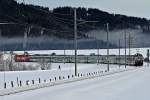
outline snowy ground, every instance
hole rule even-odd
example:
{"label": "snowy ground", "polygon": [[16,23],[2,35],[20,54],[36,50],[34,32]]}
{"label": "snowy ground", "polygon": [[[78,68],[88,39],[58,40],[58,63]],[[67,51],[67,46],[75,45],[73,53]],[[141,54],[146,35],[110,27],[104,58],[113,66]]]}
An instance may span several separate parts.
{"label": "snowy ground", "polygon": [[64,84],[51,87],[47,88],[37,89],[39,90],[28,91],[11,95],[5,96],[0,97],[0,100],[29,100],[27,99],[36,100],[150,100],[150,77],[150,67],[147,67],[145,64],[145,66],[141,68],[137,68],[136,70],[132,70],[120,73],[110,75],[106,76],[98,77],[91,79],[89,79],[72,83]]}
{"label": "snowy ground", "polygon": [[[70,77],[75,74],[74,69],[74,64],[66,64],[68,63],[64,64],[56,63],[51,65],[52,66],[51,70],[45,70],[29,71],[14,71],[4,72],[0,72],[0,89],[4,89],[4,84],[2,84],[6,82],[7,86],[5,87],[9,88],[13,88],[11,86],[11,81],[13,81],[14,87],[18,87],[19,82],[22,81],[22,85],[25,86],[26,86],[26,81],[29,80],[30,84],[32,84],[31,81],[34,80],[36,85],[37,83],[38,85],[38,82],[40,77],[41,83],[45,83],[44,82],[45,79],[48,83],[51,79],[51,81],[55,81],[54,77],[58,78],[56,79],[57,81],[59,76],[66,78],[65,79],[68,77],[69,74]],[[78,65],[77,69],[78,67],[78,73],[83,75],[87,75],[87,73],[92,73],[96,72],[101,71],[105,72],[107,69],[107,65],[105,64],[78,64],[77,67]],[[117,65],[110,65],[110,72],[116,71],[121,69],[125,69],[124,65],[122,65],[119,69],[119,66]],[[127,70],[128,69],[134,68],[135,67],[127,66]],[[61,70],[59,69],[58,68],[59,64],[61,66]]]}
{"label": "snowy ground", "polygon": [[[134,69],[136,70],[131,70],[111,75],[98,77],[93,79],[89,79],[77,82],[69,83],[67,84],[63,84],[51,87],[19,93],[7,96],[4,96],[0,97],[0,100],[14,100],[12,99],[21,100],[25,100],[29,99],[34,100],[46,100],[50,99],[55,100],[88,100],[100,100],[98,99],[107,100],[150,100],[150,95],[149,97],[150,89],[150,85],[149,87],[150,81],[150,68],[146,66],[148,64],[144,64],[143,68],[136,68],[131,66],[127,66],[127,69]],[[51,70],[47,70],[43,71],[39,70],[35,71],[28,71],[0,72],[0,92],[1,92],[6,89],[4,89],[4,83],[8,84],[6,85],[7,89],[13,89],[12,88],[11,83],[12,80],[15,88],[19,88],[19,82],[21,81],[23,86],[25,87],[29,87],[33,85],[32,80],[34,80],[35,84],[39,84],[39,77],[41,81],[41,83],[48,83],[53,82],[57,82],[59,81],[59,77],[67,79],[69,75],[71,78],[73,74],[74,77],[74,64],[63,64],[53,63],[51,66]],[[81,75],[85,76],[90,73],[91,75],[95,72],[104,72],[100,74],[103,75],[107,69],[107,65],[105,64],[78,64],[78,73]],[[44,54],[50,54],[54,52],[57,54],[62,54],[65,52],[62,50],[54,50],[50,51],[31,51],[28,53],[37,54],[41,53]],[[144,57],[146,57],[146,53],[148,48],[133,48],[135,49],[131,49],[131,54],[135,54],[137,52],[143,54]],[[110,65],[110,72],[121,71],[125,69],[124,65],[122,65],[119,69],[119,65]],[[79,49],[78,54],[84,54],[84,55],[88,54],[93,53],[97,54],[97,50],[80,50]],[[109,54],[113,54],[118,55],[118,49],[111,49]],[[70,50],[66,50],[66,54],[74,55],[74,51]],[[104,49],[100,49],[100,53],[101,55],[105,55],[106,54],[106,50]],[[121,49],[121,54],[124,54],[124,49]],[[23,53],[22,51],[18,51],[15,53]],[[58,69],[59,64],[61,66],[61,70]],[[28,86],[26,84],[27,81],[29,81]]]}

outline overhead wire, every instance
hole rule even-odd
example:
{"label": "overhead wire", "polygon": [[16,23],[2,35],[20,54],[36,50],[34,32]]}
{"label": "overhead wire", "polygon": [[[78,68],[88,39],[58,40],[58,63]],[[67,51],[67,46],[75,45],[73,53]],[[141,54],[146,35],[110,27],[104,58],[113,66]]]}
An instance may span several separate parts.
{"label": "overhead wire", "polygon": [[67,16],[72,16],[72,14],[65,14],[53,12],[52,13],[56,15]]}
{"label": "overhead wire", "polygon": [[[0,23],[0,25],[3,25],[8,24],[6,25],[11,24],[9,25],[13,24],[14,26],[14,24],[24,26],[32,26],[38,28],[39,28],[50,31],[64,32],[70,32],[68,31],[60,31],[52,29],[46,28],[41,26],[30,24],[23,22],[21,22],[21,21],[14,18],[10,16],[6,15],[3,16],[6,16],[14,20],[17,20],[18,22],[6,22]],[[61,22],[65,23],[64,21]],[[68,25],[69,23],[66,22]],[[18,23],[19,21],[21,23]],[[70,25],[72,25],[71,23]],[[58,20],[58,19],[57,18],[57,20]],[[60,21],[60,20],[59,19],[59,21]]]}
{"label": "overhead wire", "polygon": [[0,16],[4,16],[8,18],[13,20],[14,22],[11,23],[19,23],[17,24],[22,23],[23,23],[23,22],[15,18],[5,14],[0,13]]}
{"label": "overhead wire", "polygon": [[[33,8],[39,11],[41,11],[47,14],[53,14],[53,15],[55,18],[55,20],[68,25],[73,26],[74,26],[73,21],[74,23],[74,20],[62,18],[55,16],[58,15],[69,16],[73,16],[70,14],[54,13],[54,12],[51,13],[45,10],[39,8],[33,7],[31,8]],[[21,24],[25,22],[23,22],[19,23],[15,23],[15,24],[22,25],[26,26],[26,25],[30,26],[30,25],[35,27],[43,29],[48,31],[61,32],[59,33],[69,32],[73,32],[71,31],[60,31],[52,29],[47,28],[40,26],[29,24],[27,23],[23,24]],[[81,27],[85,28],[85,26],[91,27],[93,30],[93,27],[86,24],[84,26],[80,25],[77,26],[79,27]],[[16,21],[20,22],[21,21],[14,18],[7,15],[7,16]],[[81,22],[81,20],[76,20],[79,22]],[[30,7],[32,6],[28,6]]]}
{"label": "overhead wire", "polygon": [[[55,18],[62,20],[69,21],[73,22],[75,20],[64,19],[66,18],[60,18],[54,15],[55,14],[56,14],[56,13],[48,11],[44,10],[40,8],[37,8],[33,6],[32,7],[30,6],[28,7],[33,8],[36,10],[41,11],[46,14],[53,14]],[[72,16],[69,14],[65,14],[57,13],[57,14],[61,15],[69,15]]]}
{"label": "overhead wire", "polygon": [[[53,14],[53,17],[55,17],[56,20],[65,23],[65,24],[69,24],[69,25],[75,25],[73,24],[74,20],[71,20],[72,19],[60,18],[60,17],[58,17],[56,15],[63,15],[63,16],[72,16],[72,14],[62,14],[63,13],[49,12],[49,11],[44,10],[40,8],[36,8],[36,7],[31,7],[39,11],[41,11],[47,14]],[[81,20],[77,20],[78,22],[81,22]],[[68,23],[68,22],[72,22],[72,24],[71,23]],[[65,21],[68,21],[68,22],[65,22]],[[29,6],[30,8],[31,6]],[[57,14],[55,15],[55,14]]]}

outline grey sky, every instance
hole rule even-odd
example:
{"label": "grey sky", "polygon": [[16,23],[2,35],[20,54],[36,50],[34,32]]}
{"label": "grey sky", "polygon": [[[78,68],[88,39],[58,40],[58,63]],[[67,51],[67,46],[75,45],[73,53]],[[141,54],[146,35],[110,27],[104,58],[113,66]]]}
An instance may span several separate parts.
{"label": "grey sky", "polygon": [[[34,4],[43,6],[48,7],[51,9],[55,8],[53,7],[64,6],[70,6],[77,7],[81,6],[82,7],[86,7],[99,8],[101,10],[108,11],[106,12],[114,13],[123,14],[131,16],[145,17],[149,19],[150,19],[150,0],[25,0],[26,3],[30,4]],[[22,0],[16,0],[19,1],[24,1]]]}

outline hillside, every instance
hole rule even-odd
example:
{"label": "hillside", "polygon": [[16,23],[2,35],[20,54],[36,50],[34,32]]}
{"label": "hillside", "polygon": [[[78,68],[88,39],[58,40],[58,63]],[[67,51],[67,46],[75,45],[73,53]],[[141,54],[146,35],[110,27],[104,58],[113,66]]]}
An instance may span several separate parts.
{"label": "hillside", "polygon": [[[54,8],[53,11],[49,11],[49,9],[48,8],[40,7],[41,6],[28,5],[20,4],[13,0],[0,0],[0,22],[14,22],[22,24],[20,26],[16,25],[18,28],[18,26],[22,28],[29,26],[32,26],[33,28],[32,32],[30,33],[35,33],[34,31],[39,31],[41,27],[46,28],[47,30],[45,33],[50,35],[50,33],[53,34],[60,31],[67,31],[68,33],[68,34],[66,34],[62,32],[58,36],[62,37],[65,34],[67,37],[69,33],[71,33],[72,33],[73,23],[73,8],[69,7],[62,7]],[[98,28],[104,29],[104,24],[109,23],[110,25],[110,29],[112,30],[118,28],[118,29],[127,28],[135,28],[139,27],[144,29],[145,26],[149,25],[149,23],[150,21],[144,18],[133,17],[122,15],[116,14],[112,14],[102,11],[98,9],[88,8],[89,9],[83,8],[77,8],[77,11],[78,19],[82,20],[93,21],[99,21],[96,23],[87,23],[82,26],[79,26],[79,31],[83,31],[83,32],[88,29],[89,30],[96,29],[100,29]],[[2,36],[13,36],[22,35],[23,33],[21,29],[19,27],[19,32],[17,33],[11,34],[8,32],[3,32]],[[2,32],[3,31],[5,31],[5,29],[11,29],[13,28],[13,31],[17,30],[18,32],[17,28],[14,28],[16,26],[10,25],[1,25]]]}

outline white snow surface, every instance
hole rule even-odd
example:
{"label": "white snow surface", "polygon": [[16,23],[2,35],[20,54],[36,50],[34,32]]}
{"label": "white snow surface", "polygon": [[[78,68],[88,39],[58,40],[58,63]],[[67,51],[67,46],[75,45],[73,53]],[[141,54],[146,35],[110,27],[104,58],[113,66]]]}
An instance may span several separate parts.
{"label": "white snow surface", "polygon": [[[50,66],[52,66],[51,70],[43,70],[27,71],[12,71],[0,72],[0,89],[4,89],[4,84],[2,83],[6,82],[7,86],[7,88],[11,88],[11,81],[15,82],[14,83],[14,87],[18,87],[19,80],[20,81],[22,81],[22,85],[25,86],[26,86],[26,82],[28,79],[31,85],[31,81],[34,80],[36,85],[37,84],[40,82],[38,82],[39,78],[41,79],[41,83],[45,83],[44,82],[45,79],[48,83],[49,82],[51,78],[52,81],[56,81],[53,79],[56,77],[58,81],[59,76],[67,78],[69,74],[70,77],[75,74],[74,68],[74,64],[69,64],[65,63],[67,64],[61,63],[54,63]],[[80,74],[87,75],[87,73],[91,73],[101,71],[105,72],[106,69],[107,71],[107,65],[105,64],[78,64],[78,73]],[[125,69],[124,65],[122,65],[119,69],[118,65],[110,65],[110,72],[117,71],[115,70]],[[127,65],[127,69],[131,69],[135,67],[128,67]],[[59,65],[61,66],[61,70],[57,68],[60,66]]]}
{"label": "white snow surface", "polygon": [[27,99],[36,100],[150,100],[150,84],[150,67],[145,66],[145,67],[135,69],[137,70],[132,70],[120,73],[118,73],[106,76],[98,77],[91,79],[89,79],[72,83],[64,84],[59,85],[46,88],[38,89],[39,90],[28,91],[11,95],[0,97],[0,100],[29,100]]}
{"label": "white snow surface", "polygon": [[[0,96],[0,100],[25,100],[29,99],[34,100],[84,100],[136,100],[150,100],[150,69],[148,66],[148,64],[144,63],[144,66],[140,68],[136,68],[131,66],[127,66],[127,69],[136,69],[110,75],[93,78],[71,83],[64,84],[53,86],[47,88],[43,88],[35,90],[28,91],[4,96]],[[18,89],[18,84],[17,80],[20,81],[21,79],[23,87],[24,86],[26,86],[26,81],[29,80],[29,86],[31,86],[31,81],[34,80],[36,85],[37,83],[38,85],[38,79],[40,78],[43,84],[45,79],[48,83],[51,78],[52,82],[55,82],[53,77],[57,77],[57,82],[59,76],[67,78],[69,74],[70,76],[74,74],[74,64],[62,64],[54,63],[50,66],[52,66],[51,70],[47,70],[43,71],[44,70],[30,71],[15,71],[10,72],[6,71],[4,72],[0,72],[0,89],[1,93],[4,89],[4,84],[2,83],[6,82],[7,84],[7,89],[12,89],[10,81],[14,81],[14,87]],[[108,69],[106,64],[78,64],[78,73],[85,75],[87,75],[87,73],[91,73],[101,71],[106,72],[104,71]],[[36,54],[50,54],[54,52],[57,54],[62,54],[65,52],[62,50],[53,50],[49,51],[46,50],[42,51],[29,51],[29,53]],[[135,48],[131,49],[131,54],[139,53],[143,54],[144,57],[146,57],[147,49],[150,49],[150,48]],[[97,54],[97,50],[80,50],[79,49],[78,54],[82,54],[86,55],[92,53],[93,53]],[[119,68],[118,65],[110,65],[110,72],[112,72],[125,69],[123,65]],[[118,49],[111,49],[109,54],[118,55]],[[74,55],[74,50],[66,50],[66,54]],[[100,49],[100,54],[102,55],[106,55],[106,49]],[[124,54],[124,49],[121,49],[121,54]],[[14,53],[23,53],[23,51],[17,51]],[[61,66],[61,70],[58,69],[59,64]]]}

